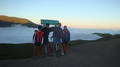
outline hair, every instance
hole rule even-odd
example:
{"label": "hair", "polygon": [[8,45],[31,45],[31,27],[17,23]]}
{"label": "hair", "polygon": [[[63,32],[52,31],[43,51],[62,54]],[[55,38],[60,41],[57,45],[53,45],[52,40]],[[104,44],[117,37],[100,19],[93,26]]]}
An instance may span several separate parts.
{"label": "hair", "polygon": [[61,23],[58,23],[59,26],[61,26]]}
{"label": "hair", "polygon": [[49,26],[48,22],[47,24],[46,22],[46,26]]}
{"label": "hair", "polygon": [[57,23],[60,25],[61,25],[61,23]]}
{"label": "hair", "polygon": [[37,31],[36,29],[35,32]]}
{"label": "hair", "polygon": [[66,25],[63,27],[68,27]]}
{"label": "hair", "polygon": [[40,25],[38,25],[38,29],[41,30],[42,28],[42,26]]}

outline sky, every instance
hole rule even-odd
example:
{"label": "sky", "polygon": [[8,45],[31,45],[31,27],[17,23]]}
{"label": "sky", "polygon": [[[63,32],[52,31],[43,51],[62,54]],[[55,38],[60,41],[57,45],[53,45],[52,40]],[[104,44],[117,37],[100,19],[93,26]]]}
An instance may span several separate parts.
{"label": "sky", "polygon": [[40,23],[41,18],[42,19],[47,19],[58,20],[63,24],[61,25],[66,25],[70,27],[79,28],[88,28],[105,29],[120,29],[120,0],[0,0],[0,15],[4,15],[18,17],[25,18],[30,20],[36,23]]}

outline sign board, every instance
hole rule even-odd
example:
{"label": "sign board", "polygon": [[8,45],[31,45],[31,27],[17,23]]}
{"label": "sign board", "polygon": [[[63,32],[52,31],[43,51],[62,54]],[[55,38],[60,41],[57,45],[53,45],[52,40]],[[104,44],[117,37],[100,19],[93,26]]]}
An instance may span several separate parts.
{"label": "sign board", "polygon": [[51,25],[55,25],[59,23],[59,21],[57,20],[53,20],[41,19],[41,24],[46,25],[44,24],[48,24],[47,23]]}

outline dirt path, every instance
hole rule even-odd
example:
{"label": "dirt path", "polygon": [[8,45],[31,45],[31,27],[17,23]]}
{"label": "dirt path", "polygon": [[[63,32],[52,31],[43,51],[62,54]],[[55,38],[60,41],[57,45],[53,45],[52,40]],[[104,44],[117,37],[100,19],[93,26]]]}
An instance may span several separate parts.
{"label": "dirt path", "polygon": [[65,55],[61,57],[57,58],[55,56],[43,58],[31,58],[27,59],[11,60],[0,60],[0,67],[120,67],[120,39],[115,39],[113,40],[100,42],[96,42],[87,44],[83,44],[78,46],[73,46],[75,47],[70,48],[68,54]]}

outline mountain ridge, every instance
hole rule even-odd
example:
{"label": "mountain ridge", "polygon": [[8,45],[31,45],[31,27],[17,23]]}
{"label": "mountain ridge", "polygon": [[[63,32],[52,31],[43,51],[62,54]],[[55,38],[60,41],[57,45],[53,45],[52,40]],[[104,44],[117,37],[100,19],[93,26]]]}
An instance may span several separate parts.
{"label": "mountain ridge", "polygon": [[18,24],[29,27],[35,27],[33,28],[37,27],[37,24],[36,24],[29,20],[24,18],[14,17],[2,15],[0,15],[0,27],[10,27],[14,25]]}

